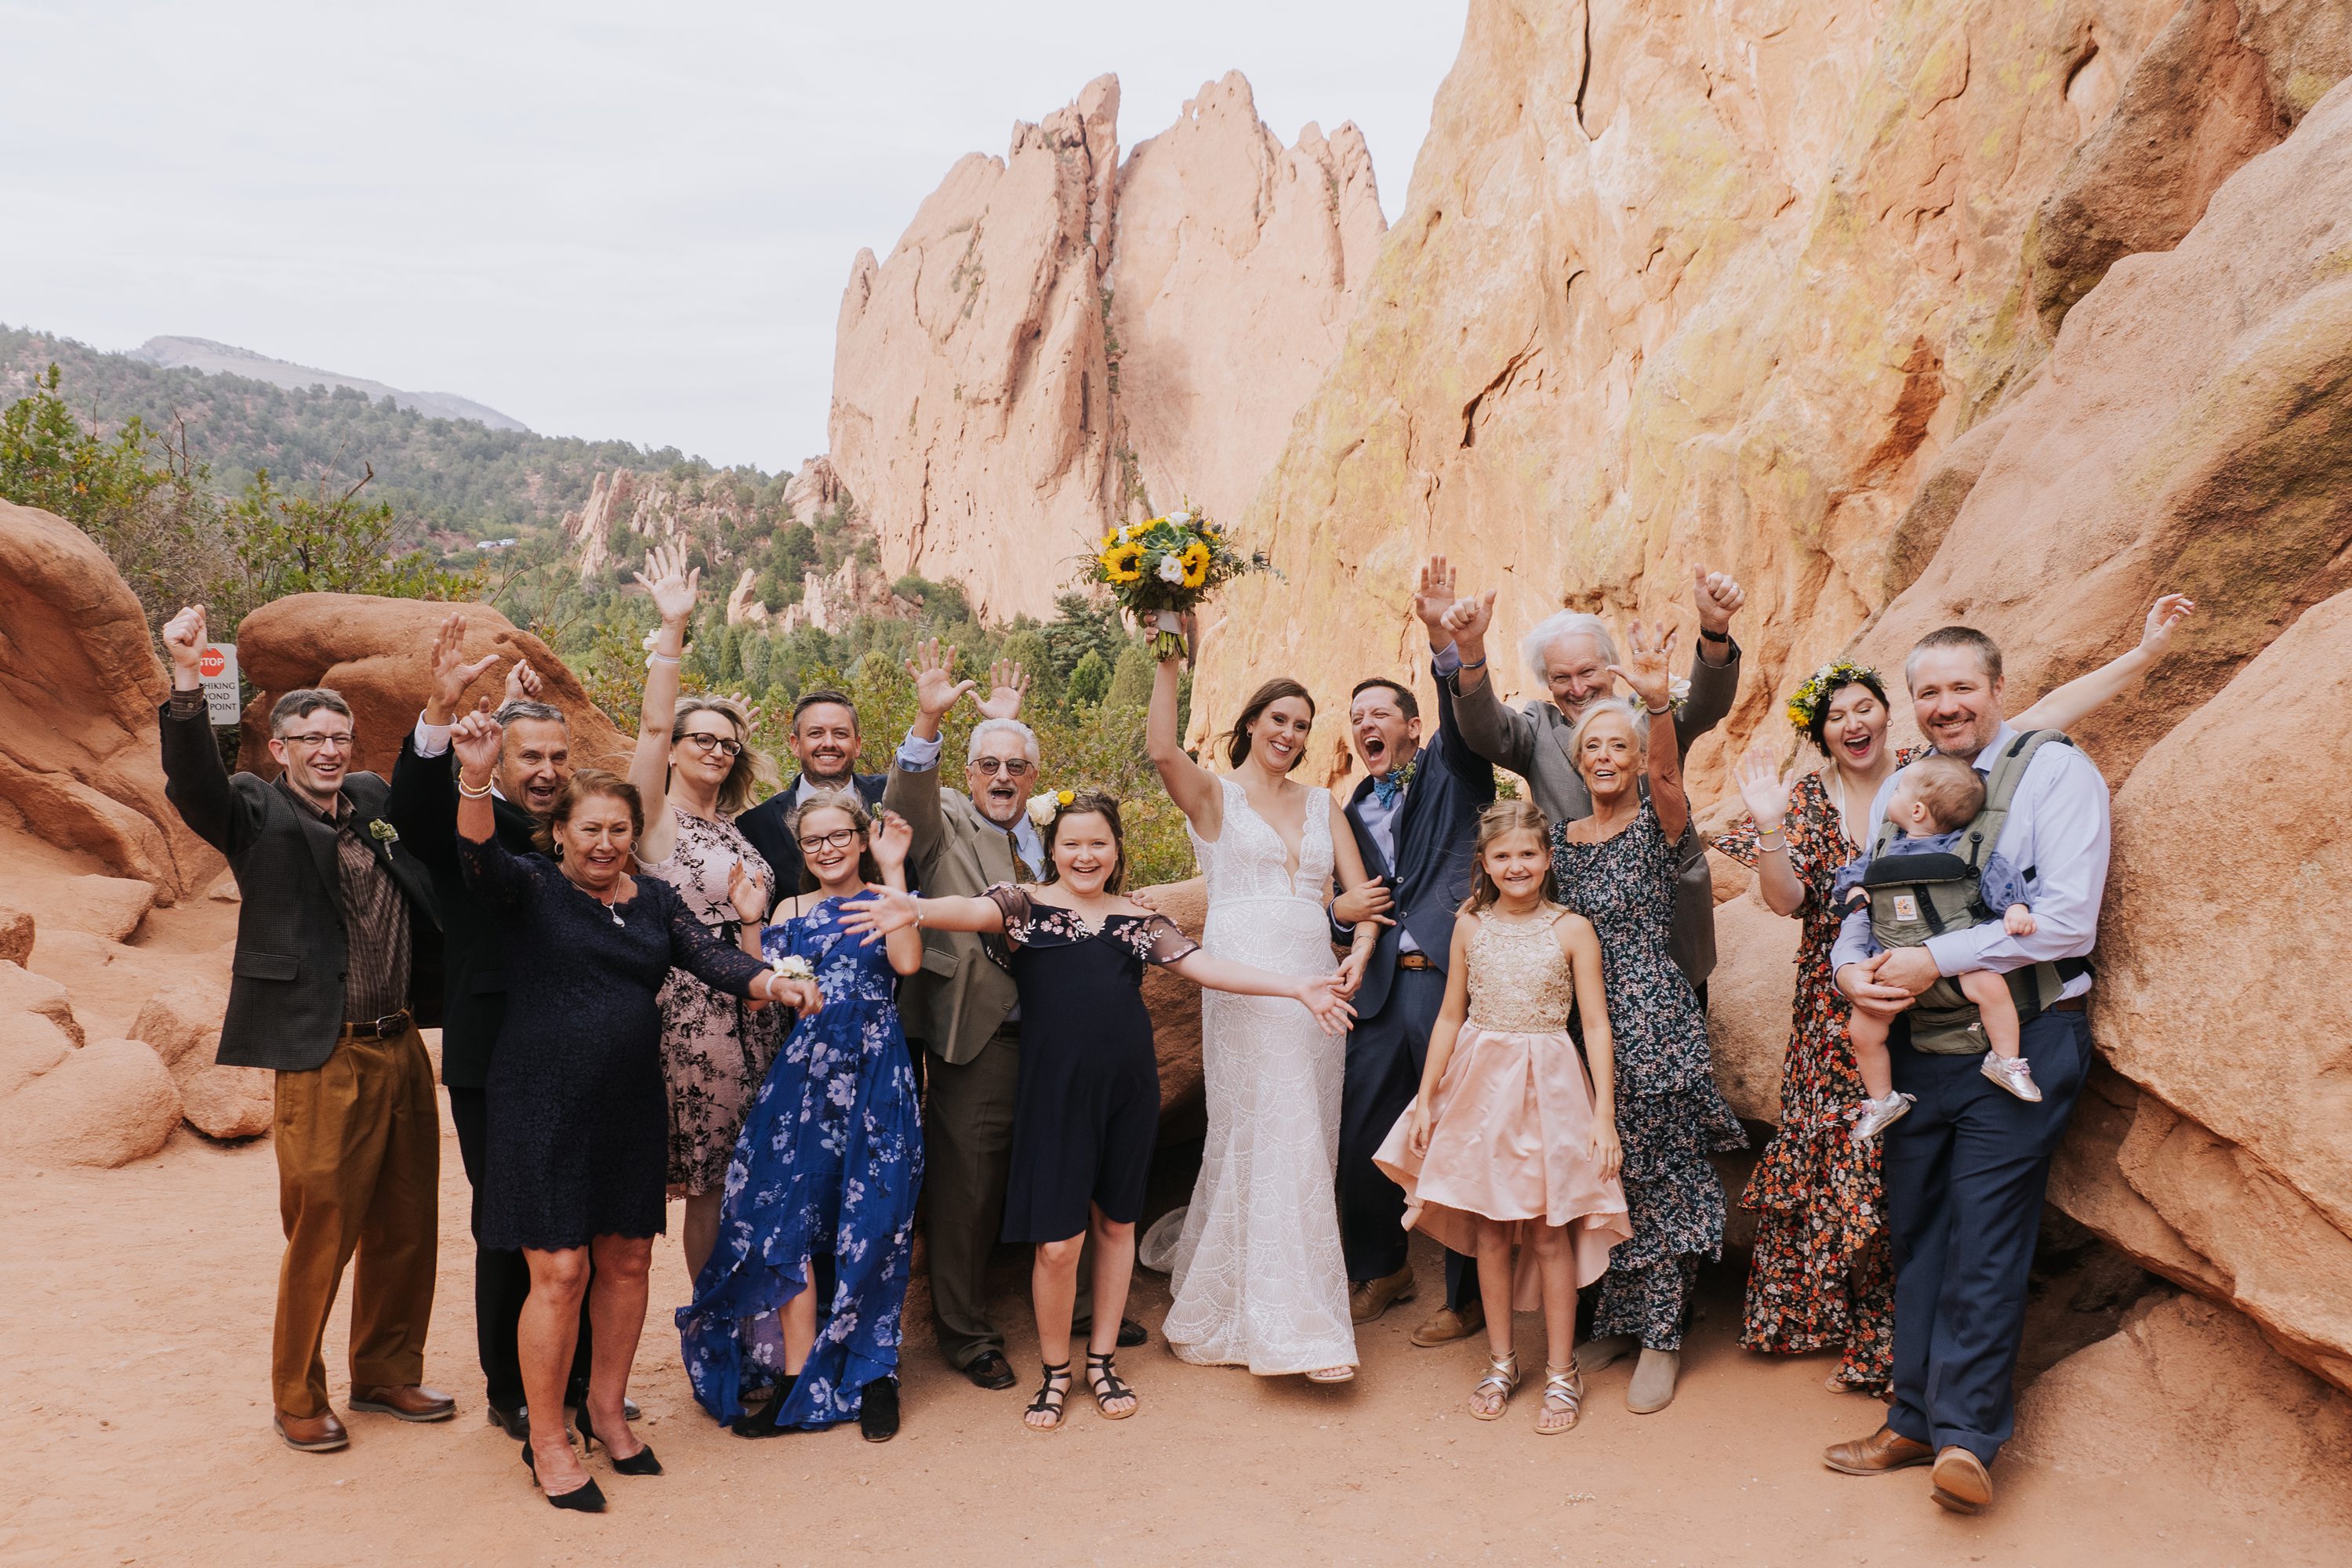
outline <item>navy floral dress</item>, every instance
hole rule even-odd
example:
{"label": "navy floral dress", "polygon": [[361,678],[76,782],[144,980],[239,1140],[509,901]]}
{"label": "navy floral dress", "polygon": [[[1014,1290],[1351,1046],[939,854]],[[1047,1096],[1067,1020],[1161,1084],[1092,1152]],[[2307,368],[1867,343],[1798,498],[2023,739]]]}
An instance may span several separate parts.
{"label": "navy floral dress", "polygon": [[841,928],[839,900],[826,899],[803,914],[768,927],[762,942],[769,958],[799,955],[814,969],[826,1005],[793,1028],[749,1111],[727,1172],[718,1243],[696,1283],[694,1300],[677,1313],[686,1367],[698,1401],[721,1422],[743,1414],[743,1389],[783,1381],[780,1309],[805,1288],[808,1260],[830,1256],[835,1278],[831,1301],[819,1309],[814,1345],[778,1423],[816,1429],[857,1417],[866,1384],[898,1372],[917,1199],[923,1166],[919,1106],[884,942],[865,945]]}
{"label": "navy floral dress", "polygon": [[1634,1333],[1647,1350],[1679,1350],[1700,1259],[1719,1258],[1727,1204],[1708,1153],[1746,1147],[1746,1133],[1715,1084],[1704,1008],[1671,956],[1670,937],[1676,889],[1678,857],[1646,802],[1631,826],[1599,845],[1572,842],[1554,827],[1554,868],[1561,902],[1593,923],[1600,940],[1615,1068],[1617,1127],[1623,1152],[1622,1177],[1634,1236],[1612,1249],[1596,1310],[1594,1337]]}

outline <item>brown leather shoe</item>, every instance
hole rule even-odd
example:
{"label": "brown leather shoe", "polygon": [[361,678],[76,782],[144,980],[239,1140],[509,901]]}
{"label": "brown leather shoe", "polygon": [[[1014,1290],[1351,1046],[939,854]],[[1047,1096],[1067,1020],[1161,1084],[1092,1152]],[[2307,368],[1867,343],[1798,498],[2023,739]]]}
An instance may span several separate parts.
{"label": "brown leather shoe", "polygon": [[1391,1275],[1351,1285],[1349,1300],[1351,1321],[1360,1325],[1374,1321],[1392,1304],[1412,1300],[1413,1292],[1414,1278],[1410,1264]]}
{"label": "brown leather shoe", "polygon": [[354,1387],[348,1402],[351,1410],[386,1414],[404,1421],[425,1423],[451,1419],[457,1410],[453,1396],[420,1384],[394,1386]]}
{"label": "brown leather shoe", "polygon": [[1992,1487],[1988,1468],[1975,1454],[1959,1446],[1948,1446],[1937,1453],[1931,1475],[1933,1501],[1953,1512],[1973,1515],[1982,1510],[1992,1500]]}
{"label": "brown leather shoe", "polygon": [[314,1417],[297,1417],[279,1411],[275,1413],[274,1427],[290,1447],[306,1452],[325,1452],[341,1449],[349,1445],[349,1433],[331,1409]]}
{"label": "brown leather shoe", "polygon": [[1931,1446],[1905,1437],[1884,1426],[1868,1437],[1831,1446],[1824,1453],[1824,1464],[1832,1470],[1850,1475],[1871,1476],[1930,1463],[1936,1456]]}
{"label": "brown leather shoe", "polygon": [[1483,1302],[1474,1300],[1459,1309],[1444,1308],[1434,1313],[1415,1329],[1409,1339],[1413,1345],[1427,1348],[1460,1341],[1482,1331],[1486,1324]]}

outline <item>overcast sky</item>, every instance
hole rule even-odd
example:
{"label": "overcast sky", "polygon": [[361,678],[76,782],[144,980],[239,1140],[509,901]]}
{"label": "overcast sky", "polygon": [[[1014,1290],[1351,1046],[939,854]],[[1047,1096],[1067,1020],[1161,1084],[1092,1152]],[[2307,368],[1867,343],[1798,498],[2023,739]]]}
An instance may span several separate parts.
{"label": "overcast sky", "polygon": [[822,450],[839,292],[860,246],[883,255],[956,158],[971,150],[1003,155],[1013,121],[1041,119],[1103,71],[1121,78],[1123,148],[1165,128],[1202,83],[1237,67],[1252,80],[1261,115],[1287,143],[1307,121],[1362,128],[1389,215],[1398,213],[1436,88],[1457,53],[1466,0],[1195,0],[1080,7],[946,0],[852,4],[531,5],[405,0],[394,5],[1,1],[0,319],[122,351],[161,333],[204,337],[399,386],[467,395],[549,433],[625,438],[776,469]]}

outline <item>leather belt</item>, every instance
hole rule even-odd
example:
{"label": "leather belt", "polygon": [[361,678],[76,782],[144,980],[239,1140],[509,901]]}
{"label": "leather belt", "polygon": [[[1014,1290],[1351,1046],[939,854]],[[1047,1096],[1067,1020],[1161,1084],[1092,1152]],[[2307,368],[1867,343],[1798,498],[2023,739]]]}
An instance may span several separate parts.
{"label": "leather belt", "polygon": [[348,1022],[342,1027],[341,1039],[379,1039],[396,1037],[406,1032],[413,1021],[409,1011],[404,1009],[396,1013],[364,1021]]}
{"label": "leather belt", "polygon": [[2060,999],[2053,1003],[2044,1010],[2052,1012],[2073,1012],[2079,1013],[2087,1011],[2087,995],[2080,995]]}
{"label": "leather belt", "polygon": [[1402,970],[1423,971],[1433,969],[1437,967],[1425,953],[1419,952],[1407,952],[1397,954],[1396,966]]}

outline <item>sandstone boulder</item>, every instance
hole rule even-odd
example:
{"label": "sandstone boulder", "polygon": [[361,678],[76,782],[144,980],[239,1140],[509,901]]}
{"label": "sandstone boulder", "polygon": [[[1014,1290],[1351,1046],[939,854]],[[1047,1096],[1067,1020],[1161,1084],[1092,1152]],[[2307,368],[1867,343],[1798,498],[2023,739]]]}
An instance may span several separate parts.
{"label": "sandstone boulder", "polygon": [[[1144,997],[1152,1016],[1159,1067],[1163,1134],[1172,1140],[1197,1136],[1205,1125],[1201,1037],[1201,994],[1199,986],[1152,965],[1145,970]],[[1206,919],[1205,880],[1194,878],[1149,889],[1156,908],[1197,942]]]}
{"label": "sandstone boulder", "polygon": [[1708,1023],[1715,1079],[1733,1110],[1746,1121],[1778,1122],[1780,1084],[1790,1029],[1800,921],[1772,913],[1753,892],[1717,905],[1716,914],[1718,962],[1708,984]]}
{"label": "sandstone boulder", "polygon": [[213,1061],[226,1005],[226,987],[192,980],[170,981],[155,990],[141,1007],[130,1035],[150,1046],[177,1079],[184,1079]]}
{"label": "sandstone boulder", "polygon": [[0,962],[22,965],[29,959],[35,942],[37,923],[31,912],[0,906]]}
{"label": "sandstone boulder", "polygon": [[22,1086],[6,1101],[0,1137],[8,1152],[29,1163],[118,1167],[160,1152],[182,1117],[182,1097],[163,1064],[143,1042],[103,1038],[68,1055],[53,1068]]}
{"label": "sandstone boulder", "polygon": [[139,879],[90,875],[72,879],[56,889],[48,901],[47,919],[52,929],[61,928],[87,932],[112,942],[124,942],[139,929],[150,909],[156,905],[158,890],[154,885]]}
{"label": "sandstone boulder", "polygon": [[53,1019],[37,1012],[12,1008],[0,1000],[0,1100],[4,1100],[24,1084],[52,1069],[77,1047]]}
{"label": "sandstone boulder", "polygon": [[226,1141],[254,1137],[269,1131],[274,1120],[275,1074],[261,1068],[208,1064],[175,1080],[181,1096],[184,1119],[194,1128],[212,1139]]}
{"label": "sandstone boulder", "polygon": [[163,795],[157,710],[168,689],[142,606],[102,552],[80,530],[48,513],[0,501],[0,802],[34,834],[58,847],[85,853],[112,872],[150,882],[165,903],[198,889],[221,868],[220,858],[187,830]]}
{"label": "sandstone boulder", "polygon": [[353,769],[389,773],[425,699],[432,640],[452,609],[462,609],[468,622],[463,651],[468,660],[497,653],[502,658],[466,692],[466,702],[500,700],[506,673],[517,659],[529,659],[545,682],[544,699],[564,710],[571,721],[576,764],[625,768],[630,743],[592,702],[577,679],[535,635],[517,629],[490,606],[308,593],[277,600],[247,615],[236,630],[240,666],[259,693],[245,713],[240,765],[271,777],[277,769],[268,756],[267,718],[270,707],[287,689],[324,685],[339,690],[353,710],[360,753]]}
{"label": "sandstone boulder", "polygon": [[37,1014],[47,1019],[78,1048],[86,1042],[81,1026],[77,1022],[67,987],[52,977],[30,972],[17,963],[0,963],[0,1015],[22,1012]]}

